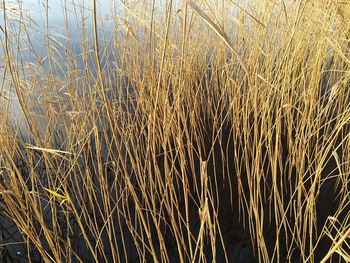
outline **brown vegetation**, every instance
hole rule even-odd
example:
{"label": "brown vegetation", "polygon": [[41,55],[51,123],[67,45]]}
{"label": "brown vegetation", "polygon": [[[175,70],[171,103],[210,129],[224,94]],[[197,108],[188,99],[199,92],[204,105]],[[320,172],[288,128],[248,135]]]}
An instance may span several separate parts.
{"label": "brown vegetation", "polygon": [[[112,16],[112,33],[107,33],[100,20],[95,3],[80,17],[81,6],[74,9],[63,8],[63,12],[73,13],[82,26],[77,29],[79,51],[73,47],[70,22],[65,21],[65,34],[58,39],[49,29],[46,33],[47,69],[37,74],[28,74],[20,59],[25,47],[31,58],[37,58],[28,40],[33,38],[33,30],[19,10],[11,10],[2,4],[4,61],[6,90],[15,93],[24,120],[19,129],[9,114],[0,114],[0,214],[4,225],[0,225],[0,250],[4,260],[16,260],[19,256],[10,253],[15,245],[25,260],[51,262],[267,262],[350,262],[349,128],[350,115],[349,68],[349,45],[338,3],[331,1],[253,1],[245,4],[232,1],[206,2],[185,0],[180,2],[130,4],[125,2]],[[4,109],[10,109],[11,101],[2,98]],[[31,67],[44,63],[41,59],[36,59]]]}

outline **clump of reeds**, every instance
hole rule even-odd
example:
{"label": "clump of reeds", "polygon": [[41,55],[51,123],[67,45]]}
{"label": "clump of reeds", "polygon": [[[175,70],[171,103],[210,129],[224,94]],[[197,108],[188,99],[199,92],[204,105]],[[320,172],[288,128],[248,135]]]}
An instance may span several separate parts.
{"label": "clump of reeds", "polygon": [[[32,30],[24,16],[11,14],[22,11],[1,5],[3,16],[2,33],[6,90],[14,94],[23,121],[19,127],[5,110],[12,106],[2,88],[4,110],[0,116],[0,214],[16,232],[6,232],[7,225],[0,228],[3,258],[50,262],[203,262],[212,261],[243,262],[254,261],[273,262],[298,261],[307,262],[350,261],[349,124],[350,116],[348,23],[344,23],[344,12],[339,13],[339,4],[331,1],[282,1],[278,4],[270,1],[197,3],[187,0],[183,2],[145,2],[142,7],[124,2],[111,8],[112,23],[107,33],[98,17],[98,3],[92,1],[91,10],[78,5],[63,6],[65,34],[57,36],[49,30],[48,16],[45,36],[47,56],[43,61],[31,48]],[[27,50],[33,67],[45,64],[47,69],[30,73],[20,64],[23,50]],[[72,44],[70,13],[83,25],[76,30],[79,42]],[[350,8],[343,4],[342,10]]]}

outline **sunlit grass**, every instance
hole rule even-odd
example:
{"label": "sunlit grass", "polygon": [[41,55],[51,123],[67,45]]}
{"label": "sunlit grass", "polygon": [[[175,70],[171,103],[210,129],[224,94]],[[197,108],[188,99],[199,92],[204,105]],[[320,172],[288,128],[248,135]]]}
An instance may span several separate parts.
{"label": "sunlit grass", "polygon": [[[44,27],[39,29],[21,10],[1,4],[2,20],[1,28],[3,80],[0,89],[0,214],[16,228],[16,234],[11,236],[1,228],[1,246],[10,251],[22,248],[23,260],[40,258],[45,262],[225,262],[289,262],[348,262],[350,257],[349,130],[350,113],[349,84],[349,5],[332,1],[250,1],[246,3],[233,1],[203,2],[186,0],[182,2],[112,2],[107,19],[99,13],[98,2],[92,1],[87,8],[83,8],[84,1],[74,4],[62,3],[63,22],[59,33],[52,26],[47,12],[44,16]],[[41,51],[34,50],[37,45],[42,46]],[[40,29],[44,37],[37,37]]]}

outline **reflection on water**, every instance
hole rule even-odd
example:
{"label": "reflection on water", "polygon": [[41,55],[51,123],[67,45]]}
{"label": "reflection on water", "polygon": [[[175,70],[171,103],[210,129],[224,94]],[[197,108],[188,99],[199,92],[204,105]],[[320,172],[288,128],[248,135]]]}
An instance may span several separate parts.
{"label": "reflection on water", "polygon": [[[11,68],[15,69],[21,79],[31,82],[53,76],[63,79],[73,77],[66,75],[68,71],[75,74],[77,79],[86,69],[96,79],[96,67],[93,38],[91,1],[63,1],[57,0],[49,1],[49,7],[45,6],[47,1],[26,0],[22,1],[6,1],[8,36]],[[116,72],[115,67],[118,63],[116,51],[113,47],[114,42],[110,41],[115,35],[113,22],[111,17],[123,11],[122,4],[114,1],[97,1],[98,29],[100,49],[104,51],[101,55],[101,62],[105,75],[113,79],[111,72]],[[1,110],[9,112],[10,119],[14,123],[18,122],[20,128],[25,134],[25,125],[20,104],[11,84],[11,75],[8,65],[4,60],[0,60],[0,74],[1,78],[0,93]],[[32,106],[40,103],[36,99],[44,92],[38,84],[31,97],[35,100],[31,102]],[[0,25],[5,29],[4,16],[0,11]],[[6,46],[4,42],[0,52],[0,57],[4,57]],[[0,31],[0,39],[5,39],[4,32]],[[17,36],[20,31],[20,37]]]}

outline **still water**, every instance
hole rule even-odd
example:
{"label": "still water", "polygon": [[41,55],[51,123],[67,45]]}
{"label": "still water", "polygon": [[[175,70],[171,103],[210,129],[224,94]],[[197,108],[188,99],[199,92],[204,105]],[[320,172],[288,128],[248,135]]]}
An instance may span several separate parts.
{"label": "still water", "polygon": [[[0,111],[7,112],[13,125],[18,125],[23,134],[27,133],[20,104],[13,86],[11,84],[11,77],[9,66],[16,69],[21,79],[29,80],[38,79],[47,77],[48,72],[53,75],[63,80],[66,76],[68,64],[73,62],[76,74],[88,67],[91,74],[96,74],[96,65],[94,61],[94,50],[92,20],[92,1],[67,1],[53,0],[47,1],[26,0],[22,1],[6,1],[0,4],[1,9],[5,8],[6,12],[0,12],[0,37],[1,41],[0,52]],[[98,34],[101,39],[111,39],[115,27],[123,24],[123,4],[118,1],[97,0],[97,12]],[[101,55],[102,67],[108,62],[116,65],[116,55],[113,48],[109,48],[109,52]],[[34,91],[32,105],[40,104],[36,99],[43,91],[38,87]],[[99,44],[102,50],[114,42],[105,42],[101,40]],[[10,54],[10,60],[5,60],[6,49]],[[8,34],[3,33],[6,29]],[[116,21],[116,17],[121,18]]]}

